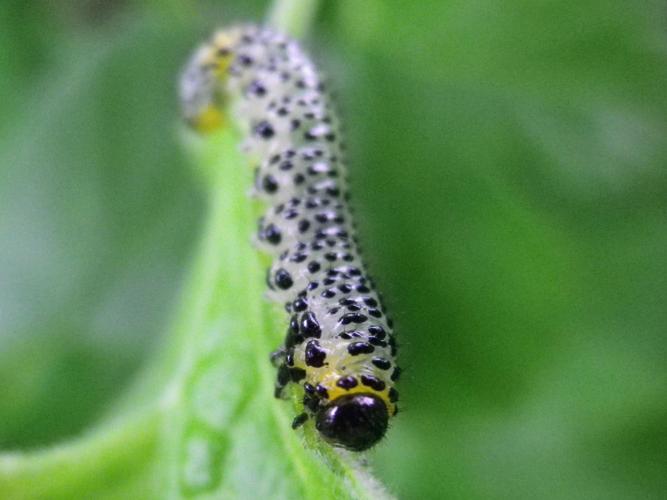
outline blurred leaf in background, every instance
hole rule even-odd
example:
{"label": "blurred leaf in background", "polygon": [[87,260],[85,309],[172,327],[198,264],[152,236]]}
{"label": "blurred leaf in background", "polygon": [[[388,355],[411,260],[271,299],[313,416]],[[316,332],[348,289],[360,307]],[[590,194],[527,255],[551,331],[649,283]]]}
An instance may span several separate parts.
{"label": "blurred leaf in background", "polygon": [[[667,92],[667,45],[663,2],[580,1],[494,2],[367,0],[360,2],[327,2],[309,44],[338,89],[351,150],[352,189],[366,256],[395,313],[406,372],[400,388],[405,410],[373,456],[380,478],[401,498],[661,498],[667,490],[667,338]],[[8,2],[0,10],[0,322],[0,448],[34,448],[78,434],[109,413],[156,348],[172,314],[182,277],[200,230],[204,207],[195,176],[184,163],[176,138],[175,78],[187,53],[212,27],[238,19],[261,19],[263,2]]]}
{"label": "blurred leaf in background", "polygon": [[172,23],[171,31],[162,26],[162,16],[119,16],[108,23],[86,25],[77,17],[69,19],[71,5],[13,2],[4,13],[4,24],[10,27],[9,54],[19,70],[8,85],[15,118],[4,123],[0,159],[0,240],[1,355],[0,372],[4,392],[0,406],[0,442],[3,447],[30,446],[52,442],[79,431],[103,413],[105,408],[125,387],[166,323],[179,276],[196,232],[196,221],[201,208],[191,177],[182,165],[173,132],[177,114],[173,104],[173,76],[185,51],[184,26]]}
{"label": "blurred leaf in background", "polygon": [[553,498],[658,498],[667,490],[667,398],[666,332],[667,314],[667,111],[664,3],[586,2],[370,2],[341,4],[332,29],[343,48],[336,57],[345,62],[353,183],[369,255],[398,315],[407,373],[402,387],[406,408],[381,456],[382,475],[406,497]]}

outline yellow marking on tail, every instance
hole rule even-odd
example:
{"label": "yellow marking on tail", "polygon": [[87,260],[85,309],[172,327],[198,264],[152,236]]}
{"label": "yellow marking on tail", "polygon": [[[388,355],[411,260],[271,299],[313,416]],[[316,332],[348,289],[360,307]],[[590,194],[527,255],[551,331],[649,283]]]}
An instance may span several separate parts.
{"label": "yellow marking on tail", "polygon": [[217,107],[213,105],[209,105],[204,111],[193,119],[192,122],[193,127],[198,131],[202,133],[210,133],[224,126],[226,122],[224,113]]}

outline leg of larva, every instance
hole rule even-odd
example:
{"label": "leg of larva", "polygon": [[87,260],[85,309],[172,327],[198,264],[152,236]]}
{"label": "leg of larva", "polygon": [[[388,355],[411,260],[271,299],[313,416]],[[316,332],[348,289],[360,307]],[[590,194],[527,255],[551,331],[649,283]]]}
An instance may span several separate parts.
{"label": "leg of larva", "polygon": [[308,419],[308,415],[304,412],[296,416],[293,421],[291,425],[292,429],[296,429],[303,425]]}
{"label": "leg of larva", "polygon": [[290,375],[288,367],[283,363],[278,366],[274,392],[274,397],[277,399],[285,399],[285,388],[290,381]]}
{"label": "leg of larva", "polygon": [[284,347],[281,347],[276,350],[272,352],[270,356],[270,360],[273,366],[277,368],[282,364],[284,364],[285,354],[286,356],[286,351]]}

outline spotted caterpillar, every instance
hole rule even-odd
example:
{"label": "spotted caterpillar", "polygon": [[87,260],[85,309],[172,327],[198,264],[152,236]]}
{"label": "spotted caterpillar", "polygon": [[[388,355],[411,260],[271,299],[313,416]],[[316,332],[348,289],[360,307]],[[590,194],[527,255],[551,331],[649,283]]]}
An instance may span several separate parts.
{"label": "spotted caterpillar", "polygon": [[224,124],[227,110],[246,131],[245,149],[258,163],[254,193],[268,204],[268,210],[259,222],[257,244],[275,258],[267,276],[270,298],[284,305],[290,316],[284,346],[271,355],[278,368],[275,396],[281,398],[288,383],[296,383],[303,387],[304,412],[295,418],[292,427],[296,428],[312,417],[321,436],[331,444],[356,451],[368,449],[384,437],[390,416],[397,414],[398,393],[394,387],[401,371],[395,364],[396,349],[391,320],[387,318],[379,296],[364,268],[354,234],[344,177],[343,150],[339,127],[322,79],[315,66],[296,42],[270,30],[248,25],[217,33],[194,54],[183,73],[181,87],[183,114],[192,126],[202,131],[214,129]]}

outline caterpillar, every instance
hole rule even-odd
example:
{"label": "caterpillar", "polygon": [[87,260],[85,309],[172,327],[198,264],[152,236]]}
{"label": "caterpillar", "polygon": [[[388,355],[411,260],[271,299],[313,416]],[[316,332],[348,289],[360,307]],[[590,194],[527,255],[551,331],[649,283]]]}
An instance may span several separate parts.
{"label": "caterpillar", "polygon": [[290,319],[283,346],[270,356],[277,367],[275,397],[283,398],[288,383],[303,387],[303,410],[291,424],[295,429],[312,417],[321,436],[332,445],[360,452],[373,446],[385,435],[390,417],[397,413],[398,393],[394,386],[401,372],[396,363],[397,348],[390,320],[361,259],[350,212],[340,127],[322,76],[297,42],[270,29],[254,26],[242,26],[218,32],[194,53],[183,72],[180,84],[182,113],[189,124],[203,133],[224,125],[229,114],[245,133],[244,150],[260,165],[256,168],[254,192],[269,207],[258,223],[257,245],[274,258],[267,275],[270,299],[284,305]]}

